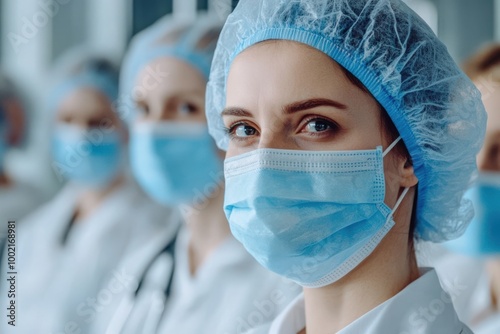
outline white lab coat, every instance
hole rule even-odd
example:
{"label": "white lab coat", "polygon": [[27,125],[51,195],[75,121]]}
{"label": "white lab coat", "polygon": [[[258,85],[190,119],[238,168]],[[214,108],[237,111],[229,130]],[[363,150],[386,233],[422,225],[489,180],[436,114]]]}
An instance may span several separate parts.
{"label": "white lab coat", "polygon": [[[164,232],[171,211],[152,203],[130,180],[113,191],[91,215],[73,225],[63,246],[62,239],[74,213],[76,202],[82,191],[76,185],[68,185],[51,201],[32,214],[18,227],[17,236],[17,307],[17,325],[15,330],[4,321],[0,323],[0,333],[44,334],[55,333],[85,333],[91,317],[110,301],[118,290],[131,283],[117,265],[122,257],[139,249],[149,242],[150,238]],[[113,287],[103,286],[104,279],[111,276],[115,278]],[[1,309],[5,309],[5,285],[1,292]]]}
{"label": "white lab coat", "polygon": [[[362,316],[336,334],[355,334],[364,333],[383,334],[466,334],[473,333],[464,324],[460,322],[454,309],[450,297],[442,289],[435,270],[427,268],[421,270],[423,275],[393,297]],[[276,318],[269,329],[256,330],[248,333],[295,334],[304,329],[306,324],[304,298],[302,293]]]}
{"label": "white lab coat", "polygon": [[500,313],[492,306],[490,287],[490,283],[486,268],[485,260],[447,252],[436,261],[435,260],[434,265],[441,279],[445,290],[453,296],[455,307],[459,316],[475,333],[482,334],[496,334],[500,333]]}
{"label": "white lab coat", "polygon": [[[3,244],[3,240],[6,238],[7,228],[7,224],[9,220],[14,220],[18,225],[22,218],[33,211],[42,204],[45,199],[41,191],[34,187],[21,181],[15,181],[13,184],[7,187],[0,187],[0,248]],[[3,249],[0,252],[1,255]]]}
{"label": "white lab coat", "polygon": [[[176,241],[175,250],[175,264],[170,295],[166,299],[164,292],[171,274],[172,262],[166,257],[158,260],[148,283],[135,301],[134,312],[124,312],[119,318],[129,317],[122,334],[178,333],[183,334],[236,334],[243,333],[252,328],[271,322],[284,307],[300,293],[301,288],[295,284],[283,279],[260,266],[232,236],[228,237],[206,260],[198,269],[195,276],[191,276],[189,269],[188,252],[189,232],[183,224]],[[118,333],[112,331],[98,333]]]}
{"label": "white lab coat", "polygon": [[[163,309],[166,288],[172,273],[174,260],[172,254],[163,250],[175,241],[181,222],[180,214],[174,210],[163,230],[150,238],[146,244],[141,248],[123,258],[118,266],[122,272],[126,273],[129,280],[133,282],[114,295],[113,299],[98,312],[96,312],[91,322],[89,333],[110,334],[129,334],[153,333],[160,319],[156,319]],[[114,278],[110,276],[106,281],[105,285],[111,285]]]}
{"label": "white lab coat", "polygon": [[189,270],[188,249],[189,233],[185,227],[179,236],[176,251],[176,261],[172,287],[172,294],[168,300],[164,314],[160,324],[158,333],[193,333],[234,334],[243,333],[251,328],[271,322],[301,290],[299,286],[282,278],[259,265],[236,239],[230,236],[214,251],[198,269],[193,277]]}

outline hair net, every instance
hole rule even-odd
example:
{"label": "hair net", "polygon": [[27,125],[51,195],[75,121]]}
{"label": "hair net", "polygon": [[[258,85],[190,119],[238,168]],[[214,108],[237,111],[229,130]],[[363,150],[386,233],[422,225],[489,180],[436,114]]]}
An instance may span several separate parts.
{"label": "hair net", "polygon": [[211,133],[221,149],[227,149],[228,141],[220,114],[225,105],[226,80],[231,63],[237,55],[250,46],[265,40],[275,39],[290,40],[306,44],[325,53],[358,78],[385,109],[397,128],[411,155],[416,175],[419,179],[415,238],[437,242],[455,238],[463,233],[473,215],[471,202],[462,199],[472,173],[476,170],[475,157],[481,146],[484,135],[486,119],[479,92],[453,61],[444,46],[420,17],[399,0],[302,0],[242,0],[228,19],[223,29],[215,55],[207,91],[207,116]]}
{"label": "hair net", "polygon": [[[218,18],[211,16],[202,17],[190,22],[185,19],[178,19],[168,14],[159,20],[152,26],[141,32],[132,40],[130,48],[124,60],[120,81],[120,111],[126,119],[134,115],[134,96],[141,94],[143,89],[147,89],[146,85],[142,86],[136,83],[139,73],[151,62],[162,57],[173,57],[186,62],[195,68],[208,80],[212,60],[218,37],[222,27],[222,23]],[[157,80],[161,80],[163,73],[152,73],[157,76]],[[154,72],[156,69],[149,69]]]}
{"label": "hair net", "polygon": [[103,56],[84,54],[77,54],[76,49],[65,54],[56,67],[55,73],[56,83],[51,90],[49,97],[49,102],[48,107],[51,112],[57,110],[58,106],[65,97],[76,89],[87,87],[95,89],[105,95],[113,105],[118,97],[118,70],[113,61]]}

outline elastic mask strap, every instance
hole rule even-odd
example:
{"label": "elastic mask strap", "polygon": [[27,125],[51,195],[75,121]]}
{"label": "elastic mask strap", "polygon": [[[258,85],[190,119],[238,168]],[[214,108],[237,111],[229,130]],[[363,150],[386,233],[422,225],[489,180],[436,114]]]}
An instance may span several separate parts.
{"label": "elastic mask strap", "polygon": [[388,147],[383,153],[383,157],[385,157],[399,142],[402,139],[401,136],[399,137],[390,145]]}
{"label": "elastic mask strap", "polygon": [[386,223],[391,219],[392,219],[394,214],[397,210],[400,205],[407,194],[410,188],[405,188],[404,190],[398,199],[394,207],[389,215],[387,216]]}
{"label": "elastic mask strap", "polygon": [[407,194],[410,189],[409,187],[408,187],[404,189],[404,190],[397,201],[392,211],[391,215],[395,213],[398,208]]}

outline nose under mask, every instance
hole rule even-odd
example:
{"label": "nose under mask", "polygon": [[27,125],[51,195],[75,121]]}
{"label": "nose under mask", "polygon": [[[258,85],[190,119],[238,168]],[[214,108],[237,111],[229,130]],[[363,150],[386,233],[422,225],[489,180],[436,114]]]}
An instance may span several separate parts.
{"label": "nose under mask", "polygon": [[191,205],[196,203],[201,204],[215,193],[223,182],[222,161],[217,155],[215,144],[212,139],[205,124],[189,123],[165,122],[161,123],[140,123],[134,126],[132,133],[130,152],[132,170],[137,181],[150,196],[159,202],[168,205],[186,204]]}
{"label": "nose under mask", "polygon": [[115,131],[105,133],[97,129],[84,130],[74,126],[61,124],[56,127],[52,142],[53,167],[58,177],[70,180],[83,186],[95,188],[102,188],[108,186],[120,173],[123,166],[123,152],[119,133]]}
{"label": "nose under mask", "polygon": [[267,149],[260,149],[226,160],[225,165],[226,189],[224,208],[232,233],[263,266],[280,275],[288,278],[305,287],[319,287],[331,284],[343,277],[370,255],[395,223],[392,217],[409,189],[404,190],[393,209],[384,204],[385,184],[383,157],[397,144],[399,138],[383,153],[381,146],[374,150],[352,151],[302,151]]}

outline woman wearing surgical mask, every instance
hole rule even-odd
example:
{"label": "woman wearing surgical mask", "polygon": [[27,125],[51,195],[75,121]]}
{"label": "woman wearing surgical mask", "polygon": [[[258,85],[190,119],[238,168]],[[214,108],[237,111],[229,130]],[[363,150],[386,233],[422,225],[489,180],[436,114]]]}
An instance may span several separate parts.
{"label": "woman wearing surgical mask", "polygon": [[[145,191],[159,203],[179,207],[183,223],[173,249],[174,257],[173,265],[159,256],[151,260],[140,288],[135,291],[129,308],[119,307],[111,322],[104,332],[111,333],[242,333],[253,327],[269,323],[298,292],[298,287],[261,267],[231,235],[222,207],[224,191],[222,164],[223,157],[208,132],[205,115],[205,91],[214,49],[221,27],[217,20],[209,17],[198,18],[196,22],[179,21],[169,16],[162,19],[135,38],[125,60],[122,75],[123,98],[130,97],[134,101],[121,101],[123,108],[128,111],[133,123],[131,131],[131,162],[134,175]],[[159,248],[158,253],[166,252]]]}
{"label": "woman wearing surgical mask", "polygon": [[38,207],[44,201],[44,197],[41,191],[26,181],[12,175],[12,170],[8,171],[6,165],[7,155],[12,149],[21,145],[25,136],[25,111],[21,102],[19,94],[10,79],[2,73],[0,73],[0,263],[1,263],[4,241],[7,237],[7,222],[10,220],[19,223],[23,217]]}
{"label": "woman wearing surgical mask", "polygon": [[464,69],[476,85],[482,94],[482,98],[488,117],[485,142],[477,158],[479,174],[473,181],[465,196],[474,203],[475,217],[463,236],[458,239],[445,244],[446,250],[451,251],[434,263],[448,290],[454,296],[458,314],[476,333],[485,334],[493,334],[500,333],[500,177],[500,45],[496,44],[482,50],[465,63]]}
{"label": "woman wearing surgical mask", "polygon": [[[73,332],[85,333],[90,322],[110,304],[115,294],[136,283],[132,273],[126,268],[118,267],[120,260],[128,254],[135,254],[150,244],[163,244],[172,239],[177,229],[175,221],[167,225],[171,211],[150,201],[131,180],[126,171],[127,129],[114,108],[118,87],[118,77],[113,65],[105,59],[96,57],[74,58],[75,54],[71,53],[61,62],[60,77],[51,92],[48,107],[54,119],[52,134],[52,154],[54,171],[61,181],[66,180],[66,184],[55,198],[32,214],[17,231],[17,309],[18,319],[15,329],[20,333],[66,333],[69,327]],[[11,327],[3,320],[1,332],[10,333]],[[103,285],[112,276],[114,284]],[[2,300],[2,309],[8,301],[4,296]]]}
{"label": "woman wearing surgical mask", "polygon": [[304,286],[303,293],[263,332],[284,334],[309,333],[471,333],[458,319],[449,296],[442,289],[434,269],[417,267],[413,244],[415,239],[439,242],[461,235],[473,213],[471,203],[461,200],[475,166],[475,156],[481,146],[485,123],[485,117],[479,93],[455,64],[442,44],[423,21],[401,1],[383,0],[376,1],[318,0],[289,1],[279,0],[242,0],[228,19],[220,37],[207,90],[207,115],[210,131],[220,148],[226,150],[224,208],[233,234],[263,266]]}

